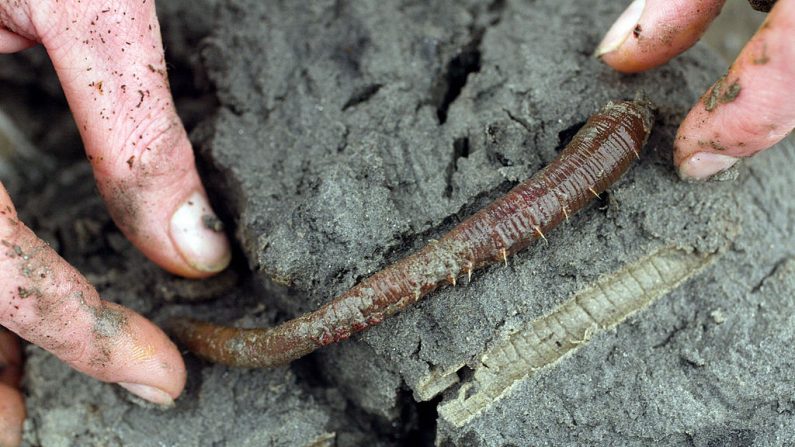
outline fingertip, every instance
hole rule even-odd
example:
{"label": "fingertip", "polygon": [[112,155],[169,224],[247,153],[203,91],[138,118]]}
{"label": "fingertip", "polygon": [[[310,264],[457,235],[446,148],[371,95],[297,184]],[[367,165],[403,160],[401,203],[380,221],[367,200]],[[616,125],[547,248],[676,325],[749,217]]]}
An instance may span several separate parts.
{"label": "fingertip", "polygon": [[637,25],[645,8],[645,0],[634,0],[624,11],[614,23],[605,35],[600,43],[597,47],[594,53],[594,57],[601,57],[606,54],[615,51],[623,44],[633,31]]}
{"label": "fingertip", "polygon": [[169,408],[174,406],[174,398],[166,391],[147,385],[132,383],[119,382],[118,385],[125,389],[132,394],[149,402],[165,408]]}
{"label": "fingertip", "polygon": [[725,0],[707,0],[696,2],[685,0],[634,0],[609,30],[595,51],[595,55],[606,64],[623,73],[636,73],[659,66],[691,47],[701,36],[720,11]]}
{"label": "fingertip", "polygon": [[224,270],[228,265],[231,259],[231,251],[229,242],[224,230],[223,224],[214,212],[204,192],[200,191],[194,191],[176,209],[169,222],[169,230],[172,241],[180,254],[190,269],[183,272],[183,276],[198,278],[209,276]]}
{"label": "fingertip", "polygon": [[[87,280],[20,222],[13,238],[4,241],[2,272],[0,308],[0,323],[25,339],[53,353],[75,369],[105,382],[140,385],[132,390],[158,404],[167,404],[182,392],[186,381],[186,369],[178,349],[162,330],[139,314],[120,305],[102,300]],[[0,332],[1,359],[10,371],[21,365],[21,355],[14,339],[6,332]],[[8,375],[0,370],[0,379],[13,386],[19,373]],[[162,392],[158,393],[150,390],[147,394],[145,386]]]}
{"label": "fingertip", "polygon": [[703,181],[708,179],[719,173],[727,170],[734,166],[739,159],[732,156],[708,152],[697,152],[685,159],[678,167],[678,173],[681,179],[687,181]]}
{"label": "fingertip", "polygon": [[[124,309],[129,315],[129,332],[116,343],[113,367],[106,372],[109,376],[102,379],[115,382],[133,394],[155,404],[166,407],[172,406],[183,390],[186,382],[187,374],[184,362],[176,346],[158,326],[136,313]],[[121,306],[106,302],[107,306],[123,309]]]}
{"label": "fingertip", "polygon": [[[154,149],[139,160],[132,170],[115,166],[108,169],[95,169],[98,184],[110,212],[118,227],[138,249],[159,266],[176,275],[197,279],[211,276],[225,269],[231,261],[231,247],[222,222],[217,216],[210,204],[195,167],[192,150],[187,139],[180,137],[180,142],[164,157],[165,149]],[[155,173],[149,166],[157,166],[161,171]]]}

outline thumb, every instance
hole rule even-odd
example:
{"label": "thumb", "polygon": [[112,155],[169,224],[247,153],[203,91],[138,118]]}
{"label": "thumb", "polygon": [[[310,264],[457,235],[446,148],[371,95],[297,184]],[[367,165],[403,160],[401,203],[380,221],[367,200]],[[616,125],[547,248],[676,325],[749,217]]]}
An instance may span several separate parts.
{"label": "thumb", "polygon": [[612,26],[595,51],[595,55],[616,70],[627,73],[641,72],[663,64],[694,45],[721,10],[725,0],[634,0]]}
{"label": "thumb", "polygon": [[98,188],[115,222],[134,245],[155,262],[170,271],[188,277],[208,276],[225,268],[230,260],[229,243],[211,207],[196,170],[191,146],[183,126],[176,113],[169,87],[159,27],[152,1],[81,2],[73,1],[29,3],[28,33],[42,42],[49,53],[82,136],[88,157],[93,167]]}

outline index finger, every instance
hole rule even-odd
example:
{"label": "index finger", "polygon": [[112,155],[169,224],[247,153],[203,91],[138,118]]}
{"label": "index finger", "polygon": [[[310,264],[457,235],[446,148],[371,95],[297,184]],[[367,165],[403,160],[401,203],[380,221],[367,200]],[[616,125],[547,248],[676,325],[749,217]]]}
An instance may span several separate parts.
{"label": "index finger", "polygon": [[177,349],[161,330],[140,315],[119,305],[102,300],[88,281],[18,219],[9,197],[0,182],[0,324],[25,339],[51,352],[75,369],[103,381],[116,383],[137,395],[158,404],[169,405],[183,391],[186,375],[185,366]]}

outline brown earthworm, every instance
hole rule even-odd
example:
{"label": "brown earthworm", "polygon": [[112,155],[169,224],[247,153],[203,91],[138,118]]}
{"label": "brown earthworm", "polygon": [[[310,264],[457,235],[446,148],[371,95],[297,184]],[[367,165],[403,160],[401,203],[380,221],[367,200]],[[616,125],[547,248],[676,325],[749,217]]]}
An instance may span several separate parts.
{"label": "brown earthworm", "polygon": [[523,249],[591,201],[619,178],[639,155],[650,133],[653,119],[652,106],[646,99],[638,98],[633,101],[610,102],[599,112],[591,116],[558,157],[543,169],[461,223],[439,239],[367,278],[320,308],[272,328],[243,329],[219,326],[211,323],[182,319],[172,322],[173,334],[194,353],[207,360],[242,367],[269,367],[286,364],[321,347],[347,338],[404,309],[443,284],[455,285],[459,277],[466,276],[470,279],[474,270],[496,263],[506,263],[509,256]]}

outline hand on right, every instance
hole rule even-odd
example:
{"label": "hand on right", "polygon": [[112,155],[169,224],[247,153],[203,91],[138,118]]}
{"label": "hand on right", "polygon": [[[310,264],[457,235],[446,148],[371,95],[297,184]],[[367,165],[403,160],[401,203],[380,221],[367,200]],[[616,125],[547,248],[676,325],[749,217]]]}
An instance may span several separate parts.
{"label": "hand on right", "polygon": [[[739,158],[751,156],[774,145],[790,133],[795,125],[795,21],[795,0],[778,0],[762,26],[744,48],[726,74],[715,83],[694,106],[680,125],[674,144],[674,162],[681,178],[689,180],[704,180],[733,166]],[[725,0],[635,0],[619,18],[605,36],[595,53],[604,62],[619,71],[629,73],[644,71],[659,66],[692,46],[701,36],[720,11]]]}

